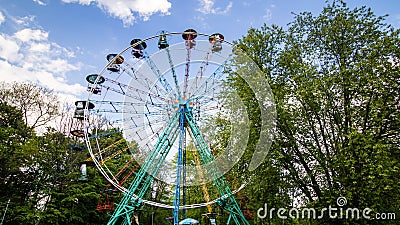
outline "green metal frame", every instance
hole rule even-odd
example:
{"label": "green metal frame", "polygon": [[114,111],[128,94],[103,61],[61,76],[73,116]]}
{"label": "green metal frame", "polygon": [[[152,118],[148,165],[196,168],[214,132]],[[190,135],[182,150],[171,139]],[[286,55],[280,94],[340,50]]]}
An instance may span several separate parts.
{"label": "green metal frame", "polygon": [[[110,219],[108,225],[120,224],[127,225],[132,225],[131,219],[135,211],[139,209],[143,204],[143,197],[148,190],[155,176],[158,172],[173,144],[179,136],[182,136],[182,126],[181,121],[185,121],[186,130],[191,133],[194,138],[194,143],[203,165],[211,163],[215,160],[196,122],[193,117],[192,108],[188,106],[190,105],[188,100],[185,104],[180,104],[180,108],[174,113],[158,140],[153,149],[147,157],[137,175],[120,202]],[[237,225],[249,225],[249,223],[245,218],[230,188],[217,167],[210,168],[210,173],[221,197],[217,200],[217,204],[230,213],[227,224],[230,224],[231,220]],[[179,208],[179,199],[178,202],[174,202],[174,206]],[[175,208],[174,215],[179,216]],[[181,110],[181,107],[185,107],[185,110]],[[177,220],[173,223],[177,225]]]}

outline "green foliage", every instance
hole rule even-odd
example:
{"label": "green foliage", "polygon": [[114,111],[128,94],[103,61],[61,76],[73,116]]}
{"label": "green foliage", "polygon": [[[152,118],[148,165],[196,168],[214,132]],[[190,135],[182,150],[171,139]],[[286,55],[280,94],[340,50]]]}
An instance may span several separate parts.
{"label": "green foliage", "polygon": [[[264,167],[260,173],[267,179],[276,178],[276,185],[280,190],[290,194],[302,207],[313,206],[321,209],[330,205],[336,206],[336,199],[341,196],[346,197],[348,201],[346,207],[370,208],[375,212],[391,212],[400,213],[396,207],[400,204],[398,168],[399,168],[399,142],[397,137],[400,131],[398,107],[399,103],[399,31],[386,24],[383,17],[375,16],[371,10],[365,7],[350,9],[343,2],[336,1],[326,6],[321,14],[316,16],[306,12],[298,15],[288,26],[287,30],[275,26],[250,29],[247,35],[238,41],[238,46],[249,54],[265,73],[274,94],[277,112],[277,130],[268,165],[282,172],[282,175],[271,176],[269,167]],[[355,220],[331,220],[326,217],[324,221],[313,221],[322,224],[379,224],[383,221]],[[252,94],[239,77],[230,82],[241,94],[244,99],[252,99]],[[257,115],[258,110],[249,106],[248,110],[253,114]],[[389,224],[395,224],[395,221],[385,221]],[[278,197],[283,200],[288,196]]]}
{"label": "green foliage", "polygon": [[[99,176],[97,182],[89,183],[79,183],[77,179],[79,172],[79,162],[87,158],[87,153],[71,150],[70,145],[76,141],[49,128],[47,132],[40,136],[36,135],[32,128],[28,127],[24,121],[22,111],[1,101],[0,106],[0,161],[0,173],[1,179],[0,208],[1,214],[6,213],[3,224],[104,224],[107,220],[107,215],[95,211],[99,194],[99,187],[104,187],[104,180]],[[89,174],[93,179],[97,173],[94,168],[89,168]],[[7,212],[5,210],[8,200],[10,200]]]}
{"label": "green foliage", "polygon": [[[277,114],[275,138],[268,158],[254,172],[249,173],[247,168],[260,137],[260,110],[255,99],[255,94],[242,78],[233,76],[227,84],[226,94],[237,93],[245,104],[250,126],[249,141],[242,158],[225,176],[234,191],[248,178],[252,178],[245,188],[235,195],[242,209],[248,209],[255,215],[254,224],[398,224],[396,220],[333,219],[326,217],[320,220],[291,219],[283,220],[276,217],[263,219],[257,218],[257,210],[266,204],[273,208],[312,207],[320,210],[329,206],[336,207],[337,197],[347,197],[347,207],[363,209],[367,207],[372,209],[372,213],[393,212],[400,216],[399,144],[398,137],[400,133],[399,95],[400,83],[400,31],[385,23],[385,17],[376,16],[371,10],[365,7],[349,9],[344,2],[335,0],[316,16],[308,12],[300,13],[286,28],[265,25],[259,29],[251,28],[243,38],[237,41],[237,45],[247,53],[261,69],[269,83],[274,95]],[[2,83],[0,87],[0,181],[0,211],[3,215],[9,198],[10,202],[3,224],[105,224],[109,215],[95,210],[98,199],[103,200],[104,196],[100,195],[107,183],[97,172],[96,168],[88,167],[89,183],[78,182],[79,163],[88,159],[87,153],[72,150],[69,144],[78,142],[52,129],[38,136],[33,129],[47,124],[57,113],[57,101],[51,91],[29,84],[13,84],[14,90]],[[130,143],[130,151],[119,133],[98,144],[103,148],[113,144],[114,152],[121,151],[117,157],[112,155],[106,163],[107,167],[114,174],[130,160],[130,154],[138,154],[135,144]],[[210,141],[213,154],[218,154],[228,145],[232,124],[222,118],[205,128],[206,138]],[[141,221],[145,224],[170,224],[165,218],[172,216],[170,210],[144,205]],[[171,186],[155,181],[152,192],[147,195],[148,199],[159,202],[170,200]],[[203,202],[204,198],[201,186],[188,187],[188,204]],[[206,207],[188,211],[186,215],[207,223],[200,215],[207,212]],[[208,192],[213,200],[218,196],[217,190],[211,187]],[[219,218],[219,224],[224,223],[228,215],[222,214]],[[187,158],[191,163],[194,157],[189,150]],[[213,212],[219,212],[220,208],[213,206]],[[248,69],[244,64],[239,69]],[[132,181],[132,176],[125,185]]]}

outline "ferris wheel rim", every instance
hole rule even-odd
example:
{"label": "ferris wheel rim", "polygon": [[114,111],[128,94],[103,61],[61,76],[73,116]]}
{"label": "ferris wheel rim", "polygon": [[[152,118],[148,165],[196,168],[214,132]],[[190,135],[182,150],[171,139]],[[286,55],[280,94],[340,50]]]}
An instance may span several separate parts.
{"label": "ferris wheel rim", "polygon": [[[141,42],[138,42],[133,45],[130,45],[124,49],[120,52],[115,55],[115,58],[119,57],[119,56],[127,51],[132,48],[134,48],[140,44],[140,43],[148,41],[153,39],[158,38],[164,35],[166,36],[183,34],[186,32],[169,32],[167,33],[162,33],[151,36],[141,40]],[[100,75],[104,73],[111,64],[112,66],[113,61],[109,61],[103,69],[99,72]],[[214,34],[208,35],[210,34],[198,33],[197,34],[198,36],[207,37],[209,37],[213,35]],[[231,42],[225,40],[225,39],[220,42],[225,43],[232,46],[236,46]]]}
{"label": "ferris wheel rim", "polygon": [[[88,127],[84,128],[85,134],[85,140],[89,150],[90,155],[97,168],[101,173],[107,180],[109,182],[116,188],[120,191],[125,193],[129,191],[124,187],[119,186],[108,174],[103,168],[100,163],[96,158],[93,153],[92,147],[89,140],[91,135],[88,131]],[[135,48],[137,46],[141,43],[155,39],[160,37],[164,35],[166,36],[183,34],[186,32],[170,32],[166,33],[161,33],[144,39],[139,42],[137,42],[132,45],[130,45],[114,56],[114,60],[115,60],[131,49]],[[189,204],[178,206],[181,208],[197,208],[216,203],[220,199],[225,196],[222,196],[212,201],[208,202],[193,204]],[[107,70],[108,67],[113,64],[113,60],[110,60],[102,70],[97,74],[98,76],[92,84],[96,85],[104,82],[104,78],[102,76]],[[141,200],[146,204],[166,208],[172,208],[174,206],[143,199],[144,198],[137,198]],[[232,192],[234,194],[241,190],[245,187],[247,183],[241,186],[237,189]],[[198,36],[207,37],[212,37],[209,34],[197,33]],[[232,43],[222,39],[222,42],[232,46],[234,46]],[[90,101],[93,94],[90,91],[87,101]],[[88,116],[84,117],[85,124],[88,123]],[[96,141],[97,145],[98,143],[97,139]],[[136,198],[138,196],[132,196]]]}

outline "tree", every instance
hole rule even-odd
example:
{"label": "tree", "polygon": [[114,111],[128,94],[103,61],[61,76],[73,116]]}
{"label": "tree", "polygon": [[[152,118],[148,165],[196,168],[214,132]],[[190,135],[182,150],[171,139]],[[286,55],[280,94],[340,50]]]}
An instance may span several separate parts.
{"label": "tree", "polygon": [[[290,184],[287,190],[294,195],[297,202],[304,206],[327,207],[331,205],[335,207],[337,198],[341,196],[348,198],[346,207],[363,209],[367,207],[376,212],[398,212],[395,206],[400,204],[398,168],[399,168],[399,142],[397,137],[400,131],[398,107],[399,103],[399,62],[400,56],[399,45],[399,31],[384,22],[385,17],[375,16],[371,10],[365,7],[349,9],[343,1],[334,1],[325,7],[320,15],[315,16],[307,12],[299,14],[288,26],[288,30],[275,26],[269,27],[265,25],[260,29],[250,29],[247,35],[238,41],[238,46],[248,53],[266,74],[274,94],[277,112],[277,131],[271,154],[272,164],[280,169],[283,175],[282,179]],[[357,220],[328,220],[320,223],[345,224],[378,224],[383,221]],[[236,78],[231,83],[246,98],[251,99],[251,94],[240,79]],[[258,109],[248,108],[253,111]]]}
{"label": "tree", "polygon": [[88,168],[92,181],[87,183],[78,183],[79,163],[88,157],[86,151],[77,151],[69,146],[75,141],[50,127],[43,135],[37,136],[34,131],[25,124],[21,111],[3,102],[0,105],[0,158],[1,162],[0,169],[0,187],[2,191],[0,195],[0,211],[4,212],[9,199],[10,204],[3,224],[68,224],[72,223],[79,224],[101,224],[106,222],[108,215],[95,211],[99,194],[98,190],[106,185],[102,176],[95,176],[96,172],[94,168]]}
{"label": "tree", "polygon": [[0,101],[8,104],[15,107],[21,111],[25,124],[27,124],[29,128],[34,129],[46,125],[48,126],[50,121],[58,115],[59,102],[57,97],[52,91],[48,89],[35,84],[27,83],[19,83],[15,82],[10,84],[11,83],[0,82]]}
{"label": "tree", "polygon": [[31,165],[34,165],[35,161],[33,156],[37,153],[36,149],[32,147],[35,143],[33,130],[27,128],[22,118],[21,112],[15,108],[3,102],[4,103],[0,103],[0,158],[1,162],[0,169],[0,186],[2,191],[0,195],[2,212],[6,207],[6,203],[10,200],[10,204],[8,212],[5,218],[14,218],[14,215],[19,211],[25,211],[30,207],[24,204],[28,201],[31,188],[32,173],[29,169]]}

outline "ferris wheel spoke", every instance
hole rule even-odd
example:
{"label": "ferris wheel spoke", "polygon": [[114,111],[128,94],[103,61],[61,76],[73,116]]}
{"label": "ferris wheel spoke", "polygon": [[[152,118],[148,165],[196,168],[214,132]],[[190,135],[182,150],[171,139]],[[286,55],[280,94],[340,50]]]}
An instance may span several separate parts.
{"label": "ferris wheel spoke", "polygon": [[124,113],[131,115],[135,115],[132,117],[137,118],[146,117],[158,115],[163,115],[168,111],[163,110],[159,110],[148,112],[142,112],[135,110],[129,110],[125,109],[122,111],[118,111],[111,109],[100,109],[96,110],[88,111],[91,112],[94,114],[107,112],[108,113],[115,113],[119,114]]}
{"label": "ferris wheel spoke", "polygon": [[[135,158],[132,158],[118,171],[117,176],[116,174],[114,178],[113,176],[113,181],[118,182],[118,185],[121,187],[125,182],[139,167],[139,166],[136,161]],[[121,176],[121,175],[125,173],[126,169],[127,171],[130,166],[131,168],[125,176],[120,180],[118,180]]]}
{"label": "ferris wheel spoke", "polygon": [[222,64],[218,66],[212,74],[194,91],[193,92],[189,98],[191,99],[194,98],[208,94],[213,91],[217,90],[222,83],[221,80],[225,74],[226,63],[229,61],[232,56],[232,54],[227,57],[227,58]]}
{"label": "ferris wheel spoke", "polygon": [[[158,127],[154,127],[151,133],[150,134],[146,132],[146,129],[148,125],[147,123],[142,126],[143,127],[135,125],[127,128],[127,130],[132,129],[134,129],[132,131],[128,132],[129,134],[129,138],[134,138],[132,139],[137,140],[137,143],[146,148],[148,153],[149,152],[153,149],[152,144],[153,141],[154,143],[154,138],[160,139],[166,133],[171,125],[171,124],[175,124],[177,122],[173,122],[176,118],[176,112],[173,116],[168,119],[166,117],[153,122],[153,126],[160,124]],[[135,128],[139,128],[140,129],[135,129]],[[168,122],[165,121],[168,120]]]}
{"label": "ferris wheel spoke", "polygon": [[126,62],[124,62],[124,65],[130,69],[124,69],[123,72],[127,73],[131,78],[135,80],[137,83],[146,88],[146,90],[156,92],[153,94],[160,95],[169,96],[170,94],[166,91],[164,87],[160,87],[156,82],[153,82],[147,77],[141,73],[136,69],[132,66]]}
{"label": "ferris wheel spoke", "polygon": [[[230,205],[234,207],[231,209],[224,207],[227,210],[238,215],[242,219],[247,222],[241,213],[240,208],[238,204],[233,196],[233,193],[230,188],[226,181],[221,174],[221,172],[218,167],[211,167],[209,172],[213,179],[214,183],[218,190],[221,196],[226,196],[226,202]],[[203,164],[207,164],[212,162],[215,160],[200,130],[193,118],[191,114],[186,114],[186,119],[187,117],[189,127],[189,131],[194,138],[194,142],[199,153],[200,157],[203,162]]]}
{"label": "ferris wheel spoke", "polygon": [[156,77],[163,87],[166,92],[168,93],[172,93],[177,100],[178,96],[169,83],[165,77],[159,70],[156,65],[148,54],[147,55],[146,51],[144,57],[147,64],[151,69]]}
{"label": "ferris wheel spoke", "polygon": [[144,130],[144,128],[143,128],[140,130],[136,131],[132,134],[129,135],[129,137],[138,137],[138,143],[143,144],[141,145],[145,146],[147,151],[151,150],[151,145],[154,140],[152,139],[157,138],[161,135],[160,134],[165,127],[163,126],[161,126],[157,128],[154,133],[146,135],[140,135],[139,132]]}
{"label": "ferris wheel spoke", "polygon": [[[100,124],[89,125],[85,128],[89,131],[94,130],[97,132],[93,134],[91,134],[87,137],[92,138],[106,137],[118,133],[122,132],[124,130],[139,128],[147,126],[154,126],[166,119],[170,117],[167,113],[154,113],[150,113],[134,114],[130,114],[130,116],[125,118],[119,119],[108,120]],[[98,129],[104,126],[107,130],[107,126],[111,126],[110,125],[114,127],[110,129],[110,128],[106,131],[102,131],[97,133]],[[99,115],[98,113],[93,115]]]}
{"label": "ferris wheel spoke", "polygon": [[[117,147],[115,146],[121,143],[120,141],[116,141],[116,142],[106,147],[99,152],[95,154],[94,155],[98,162],[102,165],[107,162],[107,161],[120,155],[120,154],[125,152],[136,145],[136,143],[126,144],[126,147],[123,148],[118,150],[119,149],[114,147]],[[123,139],[121,140],[125,141],[127,140]]]}
{"label": "ferris wheel spoke", "polygon": [[130,166],[135,162],[135,159],[133,158],[131,158],[121,169],[116,175],[117,178],[123,174],[129,167]]}
{"label": "ferris wheel spoke", "polygon": [[[166,98],[162,97],[161,95],[152,93],[149,91],[142,90],[138,88],[110,79],[106,78],[106,82],[107,81],[114,85],[114,87],[101,84],[100,86],[107,89],[107,90],[111,90],[115,92],[131,98],[142,102],[146,102],[150,101],[152,103],[157,100],[167,103],[171,101]],[[133,94],[133,93],[137,93],[138,94]]]}
{"label": "ferris wheel spoke", "polygon": [[[151,115],[156,115],[152,117],[147,116],[147,117],[143,114],[139,114],[137,115],[131,116],[116,120],[114,121],[120,123],[120,122],[124,123],[126,128],[136,128],[145,126],[151,124],[156,124],[164,121],[169,118],[170,115],[166,114],[148,114]],[[144,120],[139,120],[141,119],[146,119]]]}
{"label": "ferris wheel spoke", "polygon": [[131,170],[119,181],[118,185],[121,186],[131,177],[133,173],[137,171],[140,167],[138,166],[133,166]]}
{"label": "ferris wheel spoke", "polygon": [[[142,124],[140,125],[142,126],[132,125],[130,126],[125,129],[127,131],[134,134],[138,137],[141,142],[144,138],[143,136],[159,136],[160,131],[162,130],[165,124],[165,122],[159,121],[155,121],[154,123],[150,123],[150,124],[146,122]],[[146,130],[149,129],[150,129],[150,131]]]}
{"label": "ferris wheel spoke", "polygon": [[[146,103],[148,100],[152,104],[156,104],[160,101],[166,103],[171,102],[166,98],[162,97],[162,95],[156,91],[156,93],[153,93],[151,88],[146,88],[146,90],[141,89],[137,87],[133,87],[130,85],[125,84],[119,81],[109,78],[95,74],[92,74],[87,77],[87,81],[98,88],[104,88],[108,91],[110,90],[114,92],[122,95],[127,96],[135,100]],[[109,83],[104,83],[107,81]]]}
{"label": "ferris wheel spoke", "polygon": [[[147,107],[156,107],[158,111],[164,110],[168,110],[170,107],[170,105],[165,103],[137,102],[128,102],[130,101],[121,102],[117,101],[91,100],[90,102],[96,105],[95,109],[96,108],[100,108],[99,112],[105,111],[103,112],[120,113],[126,111],[126,107],[132,110],[129,112],[135,113],[139,113],[143,108]],[[93,110],[91,111],[95,111],[97,110]]]}
{"label": "ferris wheel spoke", "polygon": [[[166,141],[170,142],[169,138],[168,137],[171,133],[172,130],[176,129],[176,124],[180,123],[179,122],[178,118],[179,114],[177,111],[172,118],[168,121],[168,123],[162,133],[158,139],[158,140],[154,148],[158,148]],[[171,144],[173,144],[172,142]]]}
{"label": "ferris wheel spoke", "polygon": [[[178,113],[176,113],[174,117],[169,122],[162,134],[158,139],[157,143],[154,145],[153,149],[143,162],[142,166],[134,180],[131,184],[129,189],[130,194],[125,197],[131,198],[132,195],[135,194],[136,190],[140,189],[140,193],[136,195],[140,198],[142,198],[144,194],[147,190],[149,186],[151,181],[155,175],[160,166],[156,166],[164,160],[169,150],[172,146],[176,138],[177,128],[176,123],[178,123]],[[146,174],[150,175],[145,178]],[[138,187],[141,186],[141,188]]]}
{"label": "ferris wheel spoke", "polygon": [[[155,95],[161,95],[168,96],[169,91],[167,89],[165,93],[161,93],[163,88],[160,88],[159,86],[152,82],[145,76],[138,72],[135,68],[125,61],[123,57],[119,54],[110,54],[106,56],[109,62],[109,66],[106,68],[113,74],[118,74],[119,79],[123,73],[128,74],[131,78],[136,80],[138,84],[140,84],[144,86],[146,90],[149,94],[153,94],[152,92],[154,86],[154,91],[156,91]],[[145,58],[142,50],[147,46],[143,41],[141,44],[132,49],[132,54],[137,58]],[[105,79],[109,81],[119,82],[109,78],[105,78]],[[134,39],[131,43],[135,43],[141,39]],[[92,84],[102,84],[100,83],[96,83],[92,78]],[[104,77],[102,77],[103,81],[104,82]],[[160,72],[158,71],[155,66],[156,71]],[[166,80],[164,78],[162,81]],[[165,85],[162,86],[165,88]]]}
{"label": "ferris wheel spoke", "polygon": [[[199,176],[201,183],[203,193],[206,203],[210,202],[210,198],[209,194],[205,180],[199,157],[197,152],[193,150],[193,154],[195,161],[197,172]],[[212,209],[210,204],[207,204],[206,206],[210,214],[212,211]],[[192,144],[194,141],[194,136],[193,138],[192,132],[188,131],[189,134],[191,138]]]}
{"label": "ferris wheel spoke", "polygon": [[[94,154],[95,158],[96,157],[108,151],[112,150],[113,147],[124,142],[126,140],[123,138],[119,140],[104,148],[100,151]],[[85,161],[92,161],[93,159],[94,158],[90,157]]]}
{"label": "ferris wheel spoke", "polygon": [[193,104],[195,105],[208,106],[217,104],[220,105],[221,103],[221,101],[219,93],[214,92],[213,94],[209,95],[202,95],[192,99]]}
{"label": "ferris wheel spoke", "polygon": [[121,125],[120,121],[119,121],[114,118],[110,117],[106,117],[100,113],[94,112],[96,111],[89,110],[85,116],[88,120],[85,126],[85,128],[89,135],[87,136],[90,138],[106,137],[121,132]]}
{"label": "ferris wheel spoke", "polygon": [[172,94],[175,98],[179,97],[177,95],[171,87],[171,86],[165,76],[161,73],[159,69],[145,49],[147,48],[147,46],[146,42],[145,42],[140,39],[133,39],[131,42],[132,50],[132,54],[135,58],[140,59],[144,59],[144,60],[155,76],[163,88],[168,94]]}
{"label": "ferris wheel spoke", "polygon": [[172,72],[172,74],[175,86],[177,94],[178,94],[178,98],[176,99],[181,99],[181,93],[179,84],[175,69],[175,65],[173,63],[171,53],[169,47],[166,47],[165,49],[167,53],[168,60],[171,72]]}
{"label": "ferris wheel spoke", "polygon": [[193,105],[193,113],[198,116],[199,115],[214,115],[214,117],[219,113],[223,113],[227,110],[226,109],[224,106],[224,104],[219,101],[215,101],[215,98],[209,98],[205,97],[201,102],[199,101],[195,101]]}
{"label": "ferris wheel spoke", "polygon": [[[137,166],[135,158],[131,158],[118,172],[115,176],[113,174],[112,179],[112,181],[117,182],[119,186],[122,186],[125,182],[127,178],[129,178],[134,171],[137,170],[138,166]],[[123,177],[121,181],[119,181],[120,176],[124,174],[131,166],[133,167],[129,170],[128,174]],[[106,186],[106,190],[111,184],[109,183]],[[114,191],[116,188],[117,187],[114,187]]]}
{"label": "ferris wheel spoke", "polygon": [[138,196],[142,196],[142,198],[147,191],[147,190],[150,186],[151,182],[157,175],[169,152],[170,151],[173,144],[178,137],[179,135],[179,131],[178,127],[175,127],[168,136],[167,142],[161,146],[159,157],[155,158],[155,162],[153,162],[150,166],[149,172],[150,176],[147,177],[145,184],[140,190]]}
{"label": "ferris wheel spoke", "polygon": [[204,104],[208,104],[208,101],[213,101],[221,96],[219,96],[221,89],[222,81],[214,80],[212,80],[211,83],[207,84],[206,82],[205,87],[202,92],[199,92],[198,95],[194,96],[190,99],[193,99],[194,103],[195,101],[204,102]]}
{"label": "ferris wheel spoke", "polygon": [[[205,73],[209,64],[209,61],[213,55],[212,46],[211,46],[206,53],[206,54],[200,65],[195,77],[195,79],[188,88],[190,90],[197,90],[199,83],[203,77],[203,76]],[[189,98],[191,95],[189,90],[189,92]]]}
{"label": "ferris wheel spoke", "polygon": [[[110,129],[106,131],[97,132],[87,137],[91,139],[95,138],[104,137],[105,137],[118,133],[119,133],[122,131],[118,128],[112,128],[114,129]],[[100,127],[94,126],[90,126],[92,127],[88,127],[87,129],[91,128],[92,129],[97,129]]]}
{"label": "ferris wheel spoke", "polygon": [[159,157],[155,158],[154,162],[150,163],[152,164],[147,166],[149,173],[150,176],[148,176],[145,183],[142,188],[141,188],[139,193],[138,196],[143,197],[144,195],[147,191],[150,186],[151,182],[156,176],[165,160],[173,144],[179,135],[179,130],[177,125],[171,132],[168,136],[167,141],[162,145],[160,150]]}
{"label": "ferris wheel spoke", "polygon": [[[147,157],[137,173],[134,180],[129,187],[129,193],[125,194],[121,202],[129,202],[127,201],[139,202],[143,201],[143,197],[147,192],[155,176],[158,172],[168,153],[171,148],[173,143],[176,139],[177,135],[176,136],[177,130],[175,125],[175,129],[170,130],[158,141],[158,145],[162,145],[157,151],[156,147],[154,152],[153,150],[152,154]],[[119,204],[112,217],[109,221],[116,221],[119,216],[120,212],[125,211],[125,205]],[[130,219],[129,215],[126,219]],[[135,194],[137,191],[138,190],[138,194]]]}
{"label": "ferris wheel spoke", "polygon": [[116,157],[122,153],[126,152],[129,149],[135,145],[136,144],[131,144],[124,148],[111,153],[110,155],[102,156],[102,159],[99,161],[101,165],[105,163],[107,161],[115,157]]}
{"label": "ferris wheel spoke", "polygon": [[203,116],[210,116],[214,117],[219,113],[224,111],[222,107],[220,106],[209,106],[211,107],[207,107],[199,109],[193,109],[193,113],[196,117],[198,114],[198,116],[202,115]]}
{"label": "ferris wheel spoke", "polygon": [[186,40],[186,46],[187,52],[186,56],[185,71],[184,85],[183,96],[184,100],[186,98],[188,86],[190,67],[190,59],[191,51],[190,51],[192,47],[191,48],[192,42],[192,41],[193,40],[190,39]]}
{"label": "ferris wheel spoke", "polygon": [[[118,148],[114,148],[115,146],[114,144],[110,144],[112,145],[106,147],[105,149],[100,152],[96,154],[94,154],[94,157],[99,164],[102,165],[109,160],[115,157],[116,157],[122,153],[127,151],[129,149],[134,146],[134,144],[130,144],[123,148],[118,150]],[[93,160],[92,156],[91,159],[92,160]]]}

